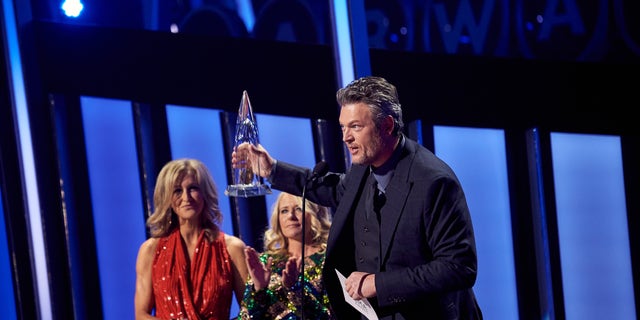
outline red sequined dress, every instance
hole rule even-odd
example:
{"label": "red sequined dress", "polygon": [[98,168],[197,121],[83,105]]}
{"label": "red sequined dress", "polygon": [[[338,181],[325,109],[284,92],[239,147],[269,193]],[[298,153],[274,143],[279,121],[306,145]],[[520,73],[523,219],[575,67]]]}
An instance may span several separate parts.
{"label": "red sequined dress", "polygon": [[211,243],[207,242],[204,232],[200,233],[191,265],[188,261],[188,253],[182,241],[180,231],[176,228],[169,236],[159,239],[152,267],[152,280],[155,297],[155,316],[161,319],[185,319],[194,320],[199,319],[226,320],[230,319],[230,306],[233,293],[232,286],[232,272],[230,258],[225,242],[223,232],[219,231],[216,239]]}

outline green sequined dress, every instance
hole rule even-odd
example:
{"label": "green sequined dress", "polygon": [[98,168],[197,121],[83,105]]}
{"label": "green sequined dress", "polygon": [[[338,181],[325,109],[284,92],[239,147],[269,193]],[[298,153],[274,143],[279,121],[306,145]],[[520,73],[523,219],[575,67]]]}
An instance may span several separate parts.
{"label": "green sequined dress", "polygon": [[293,287],[287,289],[282,283],[282,275],[288,256],[278,255],[261,254],[260,259],[264,264],[271,255],[273,261],[270,282],[267,288],[256,292],[251,279],[247,281],[238,319],[246,320],[253,319],[280,319],[287,320],[302,319],[300,305],[304,300],[304,319],[333,320],[328,298],[322,282],[321,275],[325,257],[324,251],[308,256],[305,260],[305,280],[303,284],[301,275]]}

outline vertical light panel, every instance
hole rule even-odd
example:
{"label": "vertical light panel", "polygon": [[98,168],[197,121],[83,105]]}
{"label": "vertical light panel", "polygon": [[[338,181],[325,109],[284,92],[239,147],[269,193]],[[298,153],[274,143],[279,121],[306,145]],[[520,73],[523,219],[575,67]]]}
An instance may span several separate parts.
{"label": "vertical light panel", "polygon": [[[274,158],[290,163],[301,166],[311,168],[315,167],[315,162],[314,143],[311,126],[311,119],[303,118],[269,115],[263,114],[255,114],[258,126],[260,142]],[[266,196],[268,221],[273,206],[277,197],[280,192],[274,189],[272,194]]]}
{"label": "vertical light panel", "polygon": [[552,162],[554,174],[558,231],[566,319],[636,319],[632,273],[631,266],[620,137],[616,136],[558,133],[551,133]]}
{"label": "vertical light panel", "polygon": [[94,222],[104,319],[134,319],[133,299],[135,291],[135,265],[138,248],[146,239],[143,213],[144,209],[137,160],[132,109],[131,102],[87,97],[81,97],[81,106],[86,147]]}
{"label": "vertical light panel", "polygon": [[45,248],[37,181],[29,117],[29,112],[27,104],[19,43],[13,1],[9,0],[2,0],[3,19],[0,19],[4,25],[2,38],[5,44],[7,58],[6,62],[11,84],[11,94],[19,140],[20,155],[27,207],[29,230],[35,275],[39,314],[42,319],[51,319],[52,315]]}
{"label": "vertical light panel", "polygon": [[[172,158],[195,158],[203,162],[209,169],[217,187],[219,198],[219,206],[223,214],[222,229],[225,233],[233,235],[233,219],[231,211],[229,198],[224,195],[224,191],[229,183],[226,176],[226,161],[230,161],[231,154],[225,154],[219,110],[184,106],[169,105],[166,109]],[[235,317],[239,311],[239,307],[235,299],[232,299],[231,316]]]}
{"label": "vertical light panel", "polygon": [[434,143],[436,154],[451,166],[460,180],[466,196],[473,222],[475,234],[478,259],[478,275],[474,290],[485,319],[519,319],[511,225],[511,213],[509,203],[509,195],[504,130],[434,126]]}
{"label": "vertical light panel", "polygon": [[341,0],[332,0],[330,2],[333,19],[333,43],[336,61],[338,65],[339,85],[342,87],[354,80],[355,76],[351,35],[351,28],[348,5],[347,1]]}
{"label": "vertical light panel", "polygon": [[217,186],[219,197],[219,205],[223,215],[222,229],[225,233],[233,235],[233,226],[229,198],[223,194],[228,184],[226,172],[226,162],[230,160],[231,155],[225,154],[224,149],[219,110],[182,106],[168,105],[167,110],[167,118],[172,158],[194,158],[203,162],[209,169]]}
{"label": "vertical light panel", "polygon": [[[3,316],[1,317],[8,319],[17,319],[15,304],[15,298],[12,277],[11,264],[9,256],[9,251],[6,228],[5,221],[5,215],[2,201],[2,197],[0,197],[0,283],[3,283],[0,286],[0,312]],[[4,192],[0,192],[1,195]]]}

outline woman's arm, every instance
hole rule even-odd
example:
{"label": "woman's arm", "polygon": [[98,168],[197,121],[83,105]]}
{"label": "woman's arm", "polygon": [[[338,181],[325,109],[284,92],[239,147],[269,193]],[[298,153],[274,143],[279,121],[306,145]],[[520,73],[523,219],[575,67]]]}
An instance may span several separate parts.
{"label": "woman's arm", "polygon": [[233,287],[235,296],[238,303],[241,303],[245,286],[245,282],[248,276],[248,270],[245,261],[245,255],[244,251],[245,247],[245,243],[239,238],[231,235],[225,234],[225,239],[227,250],[229,253],[232,261],[233,279]]}
{"label": "woman's arm", "polygon": [[151,275],[152,273],[152,266],[154,254],[157,243],[157,239],[151,238],[147,240],[140,246],[136,263],[136,286],[134,302],[135,308],[135,320],[157,319],[151,315],[151,313],[154,307],[154,298]]}

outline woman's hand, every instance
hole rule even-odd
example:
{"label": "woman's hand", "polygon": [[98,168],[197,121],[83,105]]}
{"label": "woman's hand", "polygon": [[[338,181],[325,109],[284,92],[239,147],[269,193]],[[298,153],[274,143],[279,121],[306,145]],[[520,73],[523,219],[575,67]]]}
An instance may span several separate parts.
{"label": "woman's hand", "polygon": [[287,261],[284,269],[282,275],[282,280],[283,284],[286,288],[290,288],[294,286],[297,280],[300,273],[301,260],[300,258],[290,257]]}
{"label": "woman's hand", "polygon": [[272,260],[269,256],[267,263],[263,264],[259,257],[258,252],[248,245],[245,249],[245,258],[249,273],[253,281],[255,290],[258,291],[263,289],[267,287],[270,281]]}

